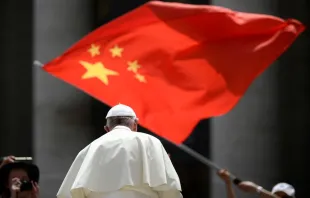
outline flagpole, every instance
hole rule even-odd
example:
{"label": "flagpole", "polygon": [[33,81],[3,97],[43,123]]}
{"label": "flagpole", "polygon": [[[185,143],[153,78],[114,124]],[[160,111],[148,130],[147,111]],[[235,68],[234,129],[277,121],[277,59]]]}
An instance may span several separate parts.
{"label": "flagpole", "polygon": [[[167,139],[164,139],[173,144],[180,149],[187,153],[191,156],[205,165],[210,167],[211,168],[215,169],[217,171],[224,169],[222,168],[204,156],[199,153],[195,151],[189,147],[183,144],[176,144],[173,142]],[[243,180],[241,180],[235,176],[231,174],[230,173],[230,177],[232,180],[236,185],[240,183]],[[33,63],[34,66],[38,67],[42,67],[45,65],[40,62],[41,61],[35,60]]]}
{"label": "flagpole", "polygon": [[[174,144],[176,143],[169,141],[171,140],[164,139],[171,143],[175,145],[177,147],[191,156],[205,165],[218,171],[222,170],[224,168],[222,168],[204,156],[199,153],[195,151],[189,147],[183,144]],[[233,182],[237,185],[243,181],[232,174],[230,174],[230,177]]]}
{"label": "flagpole", "polygon": [[33,64],[34,66],[39,67],[43,67],[45,65],[40,62],[41,61],[36,60],[33,62]]}

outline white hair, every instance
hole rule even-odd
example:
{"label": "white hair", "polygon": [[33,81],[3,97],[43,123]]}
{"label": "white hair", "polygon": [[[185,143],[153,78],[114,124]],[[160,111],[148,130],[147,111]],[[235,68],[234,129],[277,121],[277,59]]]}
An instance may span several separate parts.
{"label": "white hair", "polygon": [[133,124],[136,124],[137,120],[135,117],[127,116],[116,116],[112,117],[109,117],[108,116],[106,125],[110,130],[119,125],[129,127],[127,128],[131,128],[135,125]]}

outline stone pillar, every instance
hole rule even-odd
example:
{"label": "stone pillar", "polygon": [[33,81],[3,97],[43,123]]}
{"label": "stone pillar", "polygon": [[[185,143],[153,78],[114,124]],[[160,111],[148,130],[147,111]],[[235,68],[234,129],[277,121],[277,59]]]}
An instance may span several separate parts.
{"label": "stone pillar", "polygon": [[[41,172],[41,197],[52,198],[56,196],[56,194],[65,175],[78,152],[85,146],[93,140],[91,125],[90,104],[90,97],[85,94],[81,91],[44,72],[39,68],[34,68],[34,108],[35,114],[34,121],[35,161],[40,166]],[[35,27],[34,42],[35,40],[34,54],[35,59],[39,60],[44,63],[57,56],[93,29],[93,8],[92,1],[78,0],[35,0],[35,18],[34,23]]]}
{"label": "stone pillar", "polygon": [[32,44],[33,46],[32,38],[33,28],[32,24],[33,16],[33,5],[31,0],[20,1],[14,0],[4,0],[0,2],[0,21],[1,25],[0,38],[0,52],[0,64],[1,68],[0,87],[1,92],[0,103],[1,114],[0,127],[0,156],[5,155],[26,156],[32,156]]}
{"label": "stone pillar", "polygon": [[[276,181],[280,173],[279,167],[281,166],[280,149],[281,139],[278,138],[281,134],[277,121],[279,104],[278,97],[278,78],[277,74],[281,66],[275,63],[256,80],[250,87],[239,103],[231,112],[224,116],[217,118],[211,120],[211,156],[212,160],[231,171],[231,172],[245,180],[250,180],[258,183],[269,189]],[[240,11],[277,15],[277,1],[261,0],[213,0],[212,4],[226,7]],[[211,185],[211,197],[226,197],[225,187],[223,182],[213,173]],[[254,195],[248,195],[237,190],[237,197],[251,197]]]}
{"label": "stone pillar", "polygon": [[280,106],[278,113],[278,124],[280,128],[282,142],[281,147],[281,174],[278,180],[290,182],[296,188],[296,197],[307,197],[309,193],[308,191],[310,180],[308,170],[310,166],[309,156],[310,144],[309,145],[310,137],[310,124],[309,120],[310,108],[310,79],[310,68],[309,70],[310,59],[309,55],[310,49],[310,34],[309,30],[310,18],[309,7],[310,5],[308,0],[300,0],[293,3],[286,1],[279,1],[279,6],[280,16],[284,18],[295,18],[307,25],[307,29],[280,60],[281,69],[279,75],[278,92],[278,99]]}
{"label": "stone pillar", "polygon": [[[266,71],[254,82],[238,105],[229,113],[222,117],[212,119],[211,126],[211,154],[213,160],[243,179],[247,180],[251,180],[269,189],[275,184],[279,182],[287,182],[292,184],[296,189],[298,197],[306,196],[309,180],[307,170],[309,166],[308,156],[309,144],[309,115],[310,111],[309,80],[310,71],[308,66],[309,64],[309,51],[310,41],[309,32],[305,32],[293,45],[289,50],[280,57],[278,61],[274,64]],[[276,15],[285,18],[297,18],[305,24],[309,24],[309,13],[307,10],[307,1],[303,0],[293,3],[282,1],[254,0],[213,0],[213,4],[227,7],[241,11],[262,13]],[[212,190],[211,197],[225,197],[224,184],[213,174],[211,189]],[[238,197],[252,197],[252,195],[248,195],[237,191]]]}

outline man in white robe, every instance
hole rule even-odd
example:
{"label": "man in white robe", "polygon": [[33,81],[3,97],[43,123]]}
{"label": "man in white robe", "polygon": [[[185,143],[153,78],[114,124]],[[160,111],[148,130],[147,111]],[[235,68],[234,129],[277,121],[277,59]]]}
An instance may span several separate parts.
{"label": "man in white robe", "polygon": [[108,133],[97,139],[80,151],[70,168],[57,194],[57,198],[140,198],[178,198],[182,197],[179,178],[171,162],[169,157],[162,144],[158,139],[148,134],[137,132],[137,118],[133,109],[125,105],[119,104],[110,109],[106,117],[107,121],[105,129]]}

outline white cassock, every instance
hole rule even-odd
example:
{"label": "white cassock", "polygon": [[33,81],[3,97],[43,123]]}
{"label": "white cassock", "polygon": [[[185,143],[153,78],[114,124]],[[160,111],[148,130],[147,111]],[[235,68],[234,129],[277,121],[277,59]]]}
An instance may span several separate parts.
{"label": "white cassock", "polygon": [[110,132],[102,136],[94,141],[82,150],[78,154],[70,168],[57,194],[57,198],[124,198],[178,198],[182,197],[181,192],[181,187],[179,178],[172,164],[170,159],[161,142],[156,138],[150,135],[138,132],[132,132],[129,128],[122,126],[117,126]]}

